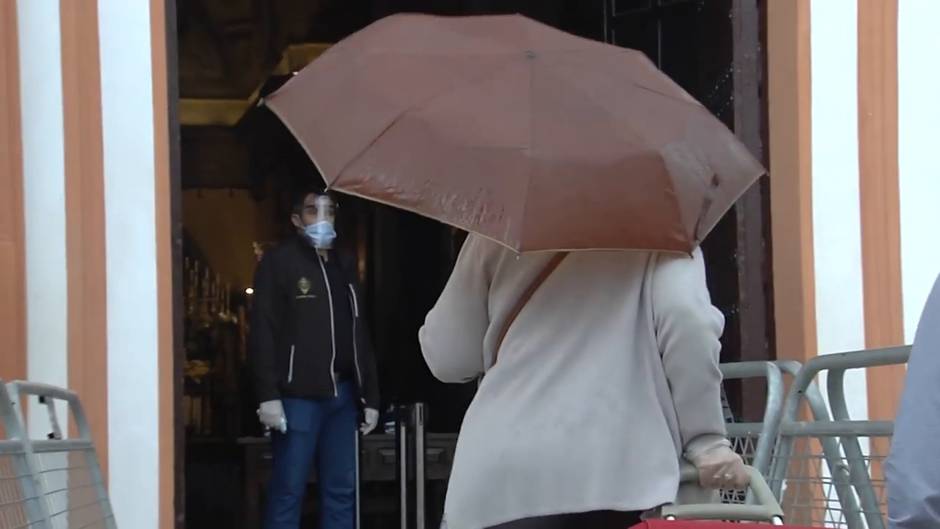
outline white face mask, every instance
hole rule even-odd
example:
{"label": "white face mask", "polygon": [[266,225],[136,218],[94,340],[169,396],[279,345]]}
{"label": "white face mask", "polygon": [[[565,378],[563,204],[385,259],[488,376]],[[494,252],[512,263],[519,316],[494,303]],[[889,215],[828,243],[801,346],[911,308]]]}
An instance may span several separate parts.
{"label": "white face mask", "polygon": [[331,249],[337,235],[334,227],[331,221],[322,220],[306,226],[304,229],[304,234],[316,249]]}

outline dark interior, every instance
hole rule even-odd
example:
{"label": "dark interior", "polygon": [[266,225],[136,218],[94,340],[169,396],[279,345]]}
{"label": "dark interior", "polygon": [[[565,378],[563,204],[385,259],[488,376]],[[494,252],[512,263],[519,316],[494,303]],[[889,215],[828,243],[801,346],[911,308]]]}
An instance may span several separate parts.
{"label": "dark interior", "polygon": [[[758,111],[743,117],[735,99],[735,18],[740,1],[724,0],[189,0],[177,3],[180,105],[194,110],[180,113],[184,243],[185,351],[186,371],[181,428],[185,430],[185,510],[188,528],[253,527],[242,509],[254,500],[245,480],[252,478],[244,438],[262,438],[254,414],[255,403],[245,371],[245,315],[250,306],[250,275],[256,252],[290,234],[288,197],[297,189],[319,181],[315,167],[274,116],[255,102],[289,78],[275,72],[285,50],[292,45],[335,42],[379,18],[402,11],[455,15],[519,12],[572,33],[644,51],[679,83],[729,125],[762,119]],[[455,434],[475,386],[443,385],[432,378],[418,350],[417,331],[447,279],[463,238],[456,230],[416,216],[349,197],[340,197],[338,228],[340,248],[357,256],[379,365],[384,406],[416,402],[427,403],[429,432]],[[744,229],[762,231],[764,211],[733,209],[705,244],[713,301],[727,317],[723,361],[771,357],[767,348],[742,354],[742,341],[770,343],[767,327],[756,329],[741,323],[742,305],[764,287],[742,281],[742,255],[752,259],[746,265],[762,267],[766,254],[763,235],[757,237],[759,248],[745,247]],[[363,517],[363,528],[398,527],[394,487],[364,486],[363,509],[371,502],[370,515]],[[442,489],[431,495],[429,526],[440,509]],[[738,391],[729,394],[734,410],[747,416]],[[213,117],[213,108],[227,107],[225,118]],[[762,296],[755,305],[766,312]],[[305,527],[316,527],[312,516]]]}

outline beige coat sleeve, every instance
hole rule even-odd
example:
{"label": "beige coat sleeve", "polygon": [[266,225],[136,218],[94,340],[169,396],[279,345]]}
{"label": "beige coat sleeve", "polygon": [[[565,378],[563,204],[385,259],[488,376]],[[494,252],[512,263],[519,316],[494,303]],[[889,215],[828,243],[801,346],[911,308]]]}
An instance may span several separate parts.
{"label": "beige coat sleeve", "polygon": [[428,314],[424,325],[418,333],[423,356],[433,375],[441,381],[449,383],[460,383],[472,380],[483,373],[483,344],[490,322],[488,303],[491,274],[487,261],[487,242],[472,234],[467,239],[461,251],[447,285],[435,306]]}
{"label": "beige coat sleeve", "polygon": [[692,256],[659,254],[656,259],[651,288],[651,299],[656,337],[677,416],[682,445],[687,458],[720,444],[728,444],[721,404],[720,390],[722,378],[719,367],[720,339],[724,325],[723,315],[713,306],[707,289],[704,262],[701,251],[697,249]]}

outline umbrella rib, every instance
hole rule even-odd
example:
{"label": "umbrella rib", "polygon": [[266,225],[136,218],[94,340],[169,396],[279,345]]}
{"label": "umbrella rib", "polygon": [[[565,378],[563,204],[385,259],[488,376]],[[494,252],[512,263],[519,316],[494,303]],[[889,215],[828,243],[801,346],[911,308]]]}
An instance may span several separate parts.
{"label": "umbrella rib", "polygon": [[683,92],[687,95],[689,99],[670,94],[664,91],[647,85],[636,80],[630,80],[630,84],[638,88],[651,92],[668,99],[694,107],[705,107],[701,103],[689,94],[679,85],[673,81],[642,52],[631,48],[621,48],[611,46],[614,52],[619,55],[624,54],[632,55],[638,58],[659,73],[674,83]]}
{"label": "umbrella rib", "polygon": [[529,142],[528,140],[529,149],[528,163],[526,165],[526,181],[525,190],[522,197],[522,214],[520,218],[521,225],[518,229],[519,233],[517,253],[521,253],[527,224],[528,196],[529,198],[532,179],[533,167],[533,158],[531,154],[535,147],[535,140],[534,103],[533,103],[535,91],[534,82],[535,77],[534,72],[536,61],[529,60]]}
{"label": "umbrella rib", "polygon": [[327,175],[323,170],[316,158],[306,144],[306,143],[300,140],[301,137],[288,120],[283,116],[278,108],[269,104],[263,98],[261,101],[280,121],[300,145],[303,150],[314,165],[317,171],[320,175],[328,190],[332,186]]}
{"label": "umbrella rib", "polygon": [[[706,108],[701,103],[686,92],[688,99],[676,95],[670,94],[664,91],[646,84],[635,79],[628,79],[630,85],[672,101],[694,108]],[[629,55],[633,56],[638,55],[645,61],[650,61],[646,56],[636,50],[625,48],[620,48],[613,50],[616,55]],[[667,78],[663,72],[654,65],[650,65],[660,74]],[[590,53],[595,50],[572,50],[573,52],[586,51]],[[580,85],[571,80],[571,85],[580,88]],[[681,86],[676,85],[679,90],[685,91]]]}
{"label": "umbrella rib", "polygon": [[[458,87],[456,86],[451,86],[427,97],[405,108],[398,114],[370,141],[336,173],[336,177],[329,186],[337,184],[347,170],[356,162],[360,159],[375,145],[399,122],[410,113],[450,93]],[[460,86],[475,85],[490,80],[515,64],[512,60],[505,65],[495,69],[466,82]],[[313,160],[313,155],[309,157]]]}
{"label": "umbrella rib", "polygon": [[631,81],[633,85],[638,88],[675,102],[695,108],[705,108],[701,103],[696,100],[689,101],[664,92],[636,81]]}
{"label": "umbrella rib", "polygon": [[[436,51],[431,50],[411,51],[382,50],[366,50],[362,53],[367,56],[395,56],[424,57],[439,57],[443,56],[450,57],[481,57],[502,56],[517,57],[526,50],[514,49],[487,51],[459,51],[457,52],[448,50]],[[591,50],[584,48],[559,48],[557,49],[551,49],[537,50],[541,53],[581,53]]]}

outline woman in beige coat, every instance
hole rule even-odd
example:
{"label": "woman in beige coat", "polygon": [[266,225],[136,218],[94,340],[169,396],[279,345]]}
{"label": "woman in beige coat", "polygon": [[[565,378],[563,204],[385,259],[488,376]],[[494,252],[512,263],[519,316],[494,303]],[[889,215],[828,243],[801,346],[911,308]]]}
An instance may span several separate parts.
{"label": "woman in beige coat", "polygon": [[720,401],[719,340],[724,325],[721,313],[711,305],[700,251],[690,256],[641,252],[583,252],[568,254],[533,294],[506,332],[495,363],[497,344],[516,303],[553,258],[551,254],[517,255],[480,236],[469,236],[445,290],[419,334],[424,357],[435,376],[445,382],[466,382],[486,373],[462,425],[444,512],[447,529],[591,527],[628,527],[642,512],[676,500],[682,457],[697,466],[703,487],[742,486],[748,480],[741,459],[729,449]]}

